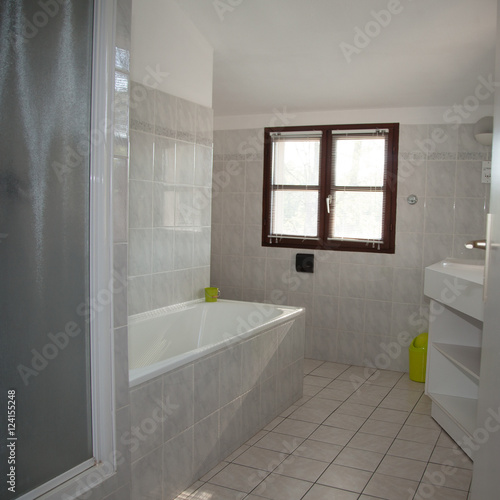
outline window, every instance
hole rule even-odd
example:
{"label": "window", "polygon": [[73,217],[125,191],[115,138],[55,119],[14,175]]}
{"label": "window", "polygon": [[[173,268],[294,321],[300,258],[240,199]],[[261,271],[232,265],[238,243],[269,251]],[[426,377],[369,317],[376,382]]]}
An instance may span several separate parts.
{"label": "window", "polygon": [[388,253],[394,253],[399,123],[386,124],[344,125],[273,128],[265,128],[263,220],[262,245],[267,246]]}

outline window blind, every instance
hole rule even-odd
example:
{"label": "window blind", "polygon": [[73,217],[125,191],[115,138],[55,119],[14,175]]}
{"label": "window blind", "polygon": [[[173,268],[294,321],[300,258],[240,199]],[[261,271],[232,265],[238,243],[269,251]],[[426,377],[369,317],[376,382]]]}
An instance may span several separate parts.
{"label": "window blind", "polygon": [[318,224],[319,216],[320,190],[320,156],[322,135],[322,131],[271,133],[272,145],[272,164],[270,218],[271,222],[269,238],[288,238],[304,240],[318,238],[319,234]]}
{"label": "window blind", "polygon": [[332,209],[330,213],[328,238],[332,240],[364,242],[368,244],[378,245],[383,244],[385,204],[387,199],[386,192],[386,165],[389,131],[385,129],[374,129],[372,130],[350,130],[332,131],[331,185],[330,192]]}

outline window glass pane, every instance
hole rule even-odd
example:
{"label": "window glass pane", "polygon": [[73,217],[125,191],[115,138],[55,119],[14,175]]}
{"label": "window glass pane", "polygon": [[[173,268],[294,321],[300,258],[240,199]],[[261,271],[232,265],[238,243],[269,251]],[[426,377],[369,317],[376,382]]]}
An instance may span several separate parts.
{"label": "window glass pane", "polygon": [[335,209],[333,221],[333,229],[331,237],[336,238],[343,238],[367,240],[380,240],[382,236],[383,210],[383,192],[337,192],[334,194],[335,202]]}
{"label": "window glass pane", "polygon": [[319,165],[320,139],[298,139],[294,140],[280,140],[273,143],[273,183],[283,185],[318,185],[319,181]]}
{"label": "window glass pane", "polygon": [[384,181],[385,137],[375,138],[357,138],[344,138],[335,140],[336,146],[334,153],[334,185],[339,186],[382,186]]}
{"label": "window glass pane", "polygon": [[302,191],[278,190],[273,193],[273,222],[272,234],[281,235],[317,237],[318,233],[318,191]]}

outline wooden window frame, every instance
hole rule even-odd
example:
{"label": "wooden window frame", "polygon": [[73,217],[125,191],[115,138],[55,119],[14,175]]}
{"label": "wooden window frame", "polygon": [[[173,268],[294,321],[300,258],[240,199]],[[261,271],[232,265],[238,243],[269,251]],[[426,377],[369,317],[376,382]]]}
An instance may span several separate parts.
{"label": "wooden window frame", "polygon": [[[372,123],[370,124],[354,124],[286,127],[268,127],[264,129],[264,160],[262,234],[262,246],[269,247],[276,247],[380,253],[395,253],[398,155],[399,133],[399,123]],[[381,242],[374,242],[336,239],[332,240],[328,238],[331,213],[327,214],[326,199],[331,192],[332,162],[332,131],[355,130],[361,132],[375,129],[383,129],[388,130],[386,163],[385,167],[384,186],[385,210],[383,216],[383,233]],[[276,234],[269,237],[272,225],[271,217],[272,181],[272,165],[273,143],[271,134],[278,132],[308,132],[321,131],[319,196],[318,205],[318,238],[281,237]],[[304,186],[293,186],[299,188]]]}

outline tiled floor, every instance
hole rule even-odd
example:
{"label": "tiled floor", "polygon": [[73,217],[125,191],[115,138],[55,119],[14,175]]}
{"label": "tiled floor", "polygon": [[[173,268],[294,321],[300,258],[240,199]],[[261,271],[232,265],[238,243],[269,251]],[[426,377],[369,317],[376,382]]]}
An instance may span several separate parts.
{"label": "tiled floor", "polygon": [[364,368],[312,360],[305,360],[304,397],[207,474],[187,491],[179,496],[177,500],[259,500],[263,498],[275,500],[368,500],[373,499],[396,500],[467,500],[472,472],[472,463],[430,416],[430,401],[423,393],[423,385],[410,380],[406,373],[368,370]]}

